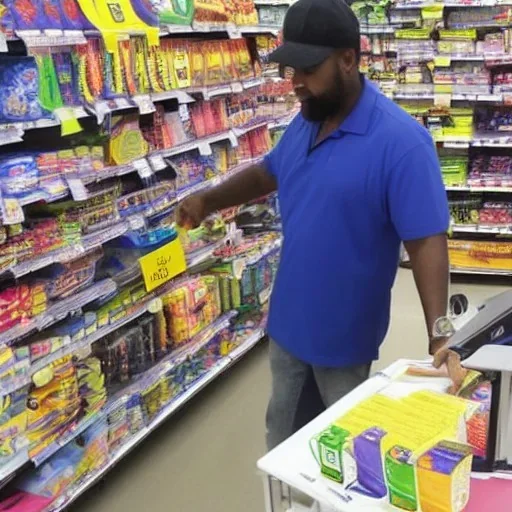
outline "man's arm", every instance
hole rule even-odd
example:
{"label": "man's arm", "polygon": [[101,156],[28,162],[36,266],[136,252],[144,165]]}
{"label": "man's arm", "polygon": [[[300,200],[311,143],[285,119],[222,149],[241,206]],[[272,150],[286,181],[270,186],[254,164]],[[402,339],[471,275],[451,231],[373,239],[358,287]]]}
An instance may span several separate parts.
{"label": "man's arm", "polygon": [[216,211],[245,203],[271,193],[277,189],[277,182],[273,175],[268,172],[264,162],[250,166],[219,186],[191,196],[183,201],[178,208],[177,221],[179,225],[189,228],[195,228],[209,215]]}
{"label": "man's arm", "polygon": [[204,198],[207,209],[210,213],[215,211],[242,204],[266,195],[277,190],[277,184],[275,179],[267,170],[263,163],[259,163],[251,166],[237,174],[226,182],[212,189],[208,190],[204,193]]}
{"label": "man's arm", "polygon": [[445,339],[432,340],[433,334],[432,330],[435,322],[438,318],[446,316],[448,305],[449,281],[449,266],[447,242],[446,234],[442,234],[417,240],[408,241],[404,243],[406,249],[409,255],[415,281],[423,308],[428,333],[430,342],[429,351],[432,355],[444,345]]}
{"label": "man's arm", "polygon": [[431,140],[425,137],[425,141],[410,149],[391,167],[388,185],[388,205],[391,219],[399,237],[403,242],[410,256],[415,279],[423,307],[429,337],[429,351],[435,351],[441,343],[441,339],[430,344],[434,322],[440,317],[446,316],[447,310],[449,274],[447,240],[445,234],[449,226],[449,211],[446,191],[443,183],[436,150]]}

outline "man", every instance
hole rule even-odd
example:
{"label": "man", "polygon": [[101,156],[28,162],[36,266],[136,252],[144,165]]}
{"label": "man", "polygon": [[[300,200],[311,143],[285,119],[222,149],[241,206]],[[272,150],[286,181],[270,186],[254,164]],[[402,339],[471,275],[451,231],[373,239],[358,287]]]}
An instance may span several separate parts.
{"label": "man", "polygon": [[[178,223],[195,227],[211,212],[239,204],[278,190],[284,235],[280,265],[271,300],[268,327],[273,388],[267,416],[267,440],[269,450],[291,435],[298,426],[296,420],[304,415],[301,398],[309,378],[314,378],[324,406],[329,406],[366,379],[388,329],[391,290],[397,271],[400,241],[404,242],[409,254],[431,341],[430,351],[435,353],[440,342],[431,337],[435,319],[446,315],[449,274],[446,234],[449,221],[446,195],[433,142],[428,132],[399,107],[382,95],[373,84],[361,77],[358,70],[360,42],[359,24],[351,9],[341,0],[299,0],[290,7],[284,22],[283,43],[271,56],[272,60],[293,70],[293,85],[302,107],[278,144],[259,164],[251,166],[225,183],[184,201],[179,211]],[[404,332],[404,354],[407,354],[408,333]]]}

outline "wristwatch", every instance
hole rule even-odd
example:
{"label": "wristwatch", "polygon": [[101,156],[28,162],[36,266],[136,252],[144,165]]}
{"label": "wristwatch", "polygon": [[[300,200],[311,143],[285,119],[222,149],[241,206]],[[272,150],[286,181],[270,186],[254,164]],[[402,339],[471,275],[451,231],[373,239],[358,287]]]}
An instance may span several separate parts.
{"label": "wristwatch", "polygon": [[434,341],[438,339],[447,338],[451,337],[456,331],[455,327],[449,317],[446,316],[436,319],[433,326],[431,340],[429,341]]}

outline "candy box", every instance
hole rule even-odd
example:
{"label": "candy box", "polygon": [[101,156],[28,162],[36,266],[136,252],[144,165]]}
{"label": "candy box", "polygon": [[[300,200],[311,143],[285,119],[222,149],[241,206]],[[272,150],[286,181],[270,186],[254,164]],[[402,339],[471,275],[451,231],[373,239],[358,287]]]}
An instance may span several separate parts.
{"label": "candy box", "polygon": [[417,464],[417,476],[420,506],[422,512],[462,512],[467,504],[469,499],[472,456],[472,450],[469,446],[453,442],[442,441],[419,457]]}
{"label": "candy box", "polygon": [[192,278],[185,280],[172,291],[163,298],[165,315],[167,321],[168,335],[174,343],[183,343],[189,340],[214,321],[220,315],[221,309],[218,281],[217,277],[212,275]]}
{"label": "candy box", "polygon": [[350,472],[345,469],[345,483],[350,484],[350,489],[370,497],[378,499],[387,496],[387,490],[386,483],[382,461],[382,439],[387,435],[386,431],[378,427],[373,427],[363,431],[362,433],[354,437],[344,451],[344,467],[350,468],[349,460],[355,467],[355,471],[352,472],[357,479],[351,484]]}
{"label": "candy box", "polygon": [[327,477],[337,482],[344,483],[343,450],[350,436],[350,432],[335,425],[331,425],[325,430],[313,438],[310,442],[311,449],[314,456],[320,466],[321,473]]}
{"label": "candy box", "polygon": [[412,451],[406,448],[396,445],[385,454],[384,462],[385,472],[389,496],[389,501],[391,505],[401,510],[414,511],[418,510],[417,492],[415,470]]}

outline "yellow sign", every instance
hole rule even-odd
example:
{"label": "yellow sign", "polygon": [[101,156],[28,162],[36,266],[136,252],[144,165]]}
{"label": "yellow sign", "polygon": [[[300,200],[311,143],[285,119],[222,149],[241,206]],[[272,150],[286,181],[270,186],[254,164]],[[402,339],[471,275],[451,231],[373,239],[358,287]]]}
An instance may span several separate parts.
{"label": "yellow sign", "polygon": [[434,65],[437,67],[450,67],[451,65],[451,56],[438,55],[434,57]]}
{"label": "yellow sign", "polygon": [[187,267],[185,255],[182,245],[178,238],[171,242],[152,252],[140,258],[139,260],[146,288],[148,292],[167,282],[176,276],[184,272]]}

